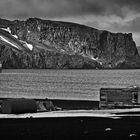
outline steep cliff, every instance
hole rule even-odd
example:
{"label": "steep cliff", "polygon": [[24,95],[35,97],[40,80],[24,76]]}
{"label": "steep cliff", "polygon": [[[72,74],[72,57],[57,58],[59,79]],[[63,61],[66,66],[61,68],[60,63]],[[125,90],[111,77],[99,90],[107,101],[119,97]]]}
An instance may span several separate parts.
{"label": "steep cliff", "polygon": [[133,42],[132,34],[113,33],[106,31],[99,30],[89,27],[82,25],[71,23],[57,21],[43,20],[36,18],[31,18],[25,21],[21,21],[15,20],[16,21],[11,21],[0,19],[0,57],[4,67],[9,68],[56,68],[60,69],[65,68],[140,68],[140,58],[134,40]]}
{"label": "steep cliff", "polygon": [[137,46],[138,53],[140,56],[140,46]]}

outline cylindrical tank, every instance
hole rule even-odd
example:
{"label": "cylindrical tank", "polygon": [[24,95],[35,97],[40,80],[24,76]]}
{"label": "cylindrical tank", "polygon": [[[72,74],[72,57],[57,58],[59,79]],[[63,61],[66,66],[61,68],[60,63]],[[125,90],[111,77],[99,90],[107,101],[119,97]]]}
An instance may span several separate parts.
{"label": "cylindrical tank", "polygon": [[0,74],[2,71],[2,63],[0,61]]}
{"label": "cylindrical tank", "polygon": [[35,113],[37,112],[37,108],[36,101],[32,99],[26,99],[23,98],[19,99],[8,99],[3,101],[1,107],[2,113],[7,114],[13,114],[28,113]]}

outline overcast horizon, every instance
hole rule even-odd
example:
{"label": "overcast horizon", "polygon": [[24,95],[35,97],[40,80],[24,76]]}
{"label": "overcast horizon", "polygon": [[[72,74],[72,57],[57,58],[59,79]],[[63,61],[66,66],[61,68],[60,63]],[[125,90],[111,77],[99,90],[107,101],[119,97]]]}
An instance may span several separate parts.
{"label": "overcast horizon", "polygon": [[140,46],[140,27],[139,29],[140,21],[140,0],[0,0],[0,17],[3,18],[15,20],[18,19],[26,19],[30,17],[35,17],[52,20],[66,21],[71,22],[82,24],[95,28],[102,30],[107,30],[113,32],[131,33],[133,34],[133,38],[136,43],[137,46]]}

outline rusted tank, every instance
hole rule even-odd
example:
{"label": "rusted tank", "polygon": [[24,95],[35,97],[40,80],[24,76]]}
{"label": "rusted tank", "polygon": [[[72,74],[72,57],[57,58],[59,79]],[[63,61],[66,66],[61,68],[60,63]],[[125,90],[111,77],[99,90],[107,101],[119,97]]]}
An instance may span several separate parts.
{"label": "rusted tank", "polygon": [[28,113],[35,113],[37,112],[37,108],[36,101],[32,99],[26,99],[22,98],[20,99],[11,99],[3,100],[1,107],[1,109],[2,113],[7,114],[13,114]]}

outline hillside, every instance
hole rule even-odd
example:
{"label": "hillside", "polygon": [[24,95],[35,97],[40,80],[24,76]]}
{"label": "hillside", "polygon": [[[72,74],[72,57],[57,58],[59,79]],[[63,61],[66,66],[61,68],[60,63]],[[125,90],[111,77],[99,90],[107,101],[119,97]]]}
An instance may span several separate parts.
{"label": "hillside", "polygon": [[19,20],[11,21],[0,18],[0,59],[2,62],[4,68],[40,68],[63,69],[72,69],[103,68],[140,68],[140,57],[131,33],[126,34],[120,33],[113,33],[106,31],[98,30],[93,28],[78,24],[65,22],[45,20],[40,19],[36,18],[30,18],[25,21],[17,21]]}

